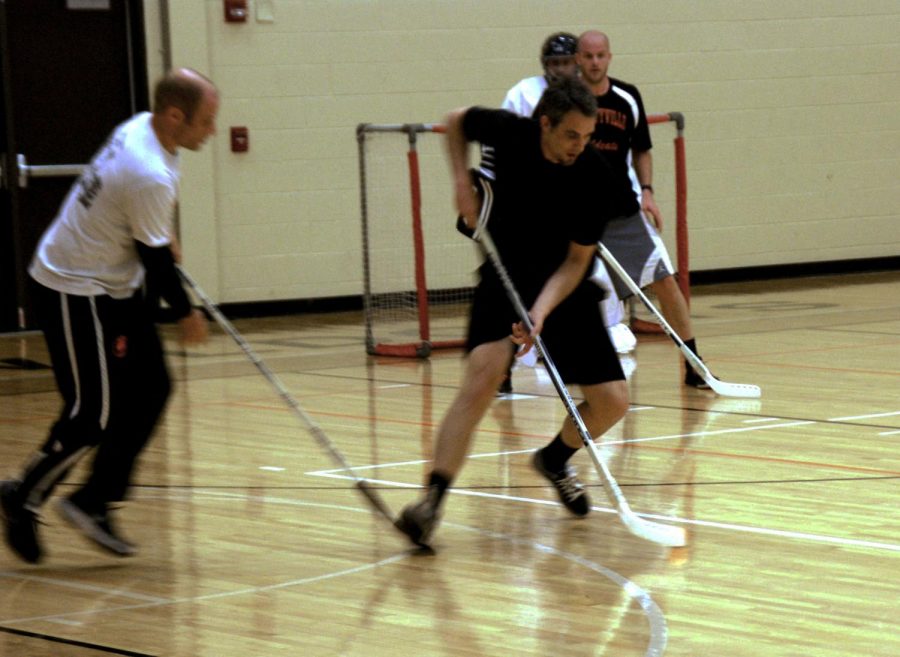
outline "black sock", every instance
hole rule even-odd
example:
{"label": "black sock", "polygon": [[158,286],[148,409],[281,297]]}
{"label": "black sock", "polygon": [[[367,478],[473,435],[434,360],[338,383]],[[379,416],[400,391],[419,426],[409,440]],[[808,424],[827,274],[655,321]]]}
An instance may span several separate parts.
{"label": "black sock", "polygon": [[446,493],[451,483],[451,479],[435,471],[432,471],[429,478],[427,495],[433,499],[435,505],[439,504]]}
{"label": "black sock", "polygon": [[[696,338],[692,338],[684,341],[685,345],[695,354],[699,357],[699,353],[696,346]],[[689,362],[685,359],[686,365],[687,363],[688,370],[692,370]]]}
{"label": "black sock", "polygon": [[568,460],[577,452],[577,448],[573,448],[564,443],[562,439],[561,434],[557,434],[551,442],[541,450],[542,457],[545,467],[552,472],[559,472],[563,470]]}

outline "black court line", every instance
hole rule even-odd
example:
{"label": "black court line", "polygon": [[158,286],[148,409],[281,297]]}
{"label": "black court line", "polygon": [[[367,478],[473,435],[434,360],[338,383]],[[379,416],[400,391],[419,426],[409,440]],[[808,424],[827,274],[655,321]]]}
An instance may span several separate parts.
{"label": "black court line", "polygon": [[50,365],[28,359],[18,358],[7,358],[3,359],[0,359],[0,368],[7,369],[14,369],[35,370],[50,369]]}
{"label": "black court line", "polygon": [[[804,484],[838,482],[850,482],[900,480],[899,475],[871,475],[873,476],[803,478],[756,480],[690,481],[666,482],[618,483],[623,488],[641,488],[683,486],[755,485],[760,484],[780,484],[799,483]],[[294,491],[298,492],[321,491],[356,490],[356,486],[267,486],[217,485],[137,484],[132,489],[176,491],[214,490],[221,491]],[[459,487],[454,487],[455,490],[542,490],[547,488],[547,484],[509,486],[511,485],[478,485]],[[371,484],[370,488],[382,491],[403,491],[416,490],[405,487]],[[601,488],[602,484],[584,483],[585,487]],[[74,483],[65,483],[60,486],[79,486]]]}
{"label": "black court line", "polygon": [[75,640],[66,639],[45,634],[0,626],[0,633],[3,633],[25,637],[39,639],[45,641],[83,648],[99,652],[130,657],[158,657],[147,653],[143,653]]}

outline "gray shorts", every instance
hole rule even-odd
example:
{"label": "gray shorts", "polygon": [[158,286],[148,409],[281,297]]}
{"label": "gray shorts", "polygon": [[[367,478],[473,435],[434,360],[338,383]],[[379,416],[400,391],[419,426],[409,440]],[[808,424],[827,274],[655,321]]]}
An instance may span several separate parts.
{"label": "gray shorts", "polygon": [[[641,211],[633,215],[612,220],[607,224],[601,241],[641,289],[674,274],[674,270],[665,246],[655,228]],[[610,272],[618,296],[622,299],[630,297],[632,293],[613,271]]]}

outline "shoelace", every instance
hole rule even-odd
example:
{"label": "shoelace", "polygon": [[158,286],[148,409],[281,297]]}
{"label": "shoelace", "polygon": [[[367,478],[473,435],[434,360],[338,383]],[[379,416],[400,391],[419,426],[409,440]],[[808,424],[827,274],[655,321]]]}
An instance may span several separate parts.
{"label": "shoelace", "polygon": [[18,520],[19,523],[29,523],[35,531],[38,526],[47,526],[47,522],[43,520],[42,516],[39,513],[24,509],[19,513]]}
{"label": "shoelace", "polygon": [[563,496],[569,501],[576,499],[583,494],[583,488],[581,484],[578,480],[573,469],[569,466],[564,472],[561,478],[556,481],[556,484]]}

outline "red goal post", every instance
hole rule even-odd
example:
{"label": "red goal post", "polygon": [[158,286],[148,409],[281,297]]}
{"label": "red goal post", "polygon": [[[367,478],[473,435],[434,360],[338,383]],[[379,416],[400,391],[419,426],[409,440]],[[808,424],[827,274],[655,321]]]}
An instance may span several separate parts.
{"label": "red goal post", "polygon": [[675,208],[676,269],[680,288],[686,300],[690,302],[689,263],[689,246],[687,216],[687,187],[685,146],[684,133],[685,121],[683,115],[679,112],[671,112],[662,114],[651,114],[647,116],[648,124],[675,123],[675,135],[673,139]]}
{"label": "red goal post", "polygon": [[433,349],[462,347],[465,334],[466,311],[474,286],[479,260],[475,245],[456,231],[449,181],[449,173],[443,146],[442,124],[360,124],[357,128],[359,166],[364,290],[363,295],[366,351],[375,356],[427,357]]}
{"label": "red goal post", "polygon": [[[408,357],[428,357],[433,349],[460,348],[464,344],[468,306],[476,280],[476,271],[481,261],[475,245],[457,232],[443,139],[444,125],[432,123],[374,124],[365,123],[357,125],[362,239],[363,297],[366,351],[373,355]],[[689,299],[686,181],[682,114],[674,113],[648,115],[649,124],[675,122],[677,133],[674,139],[677,263],[681,288]]]}

